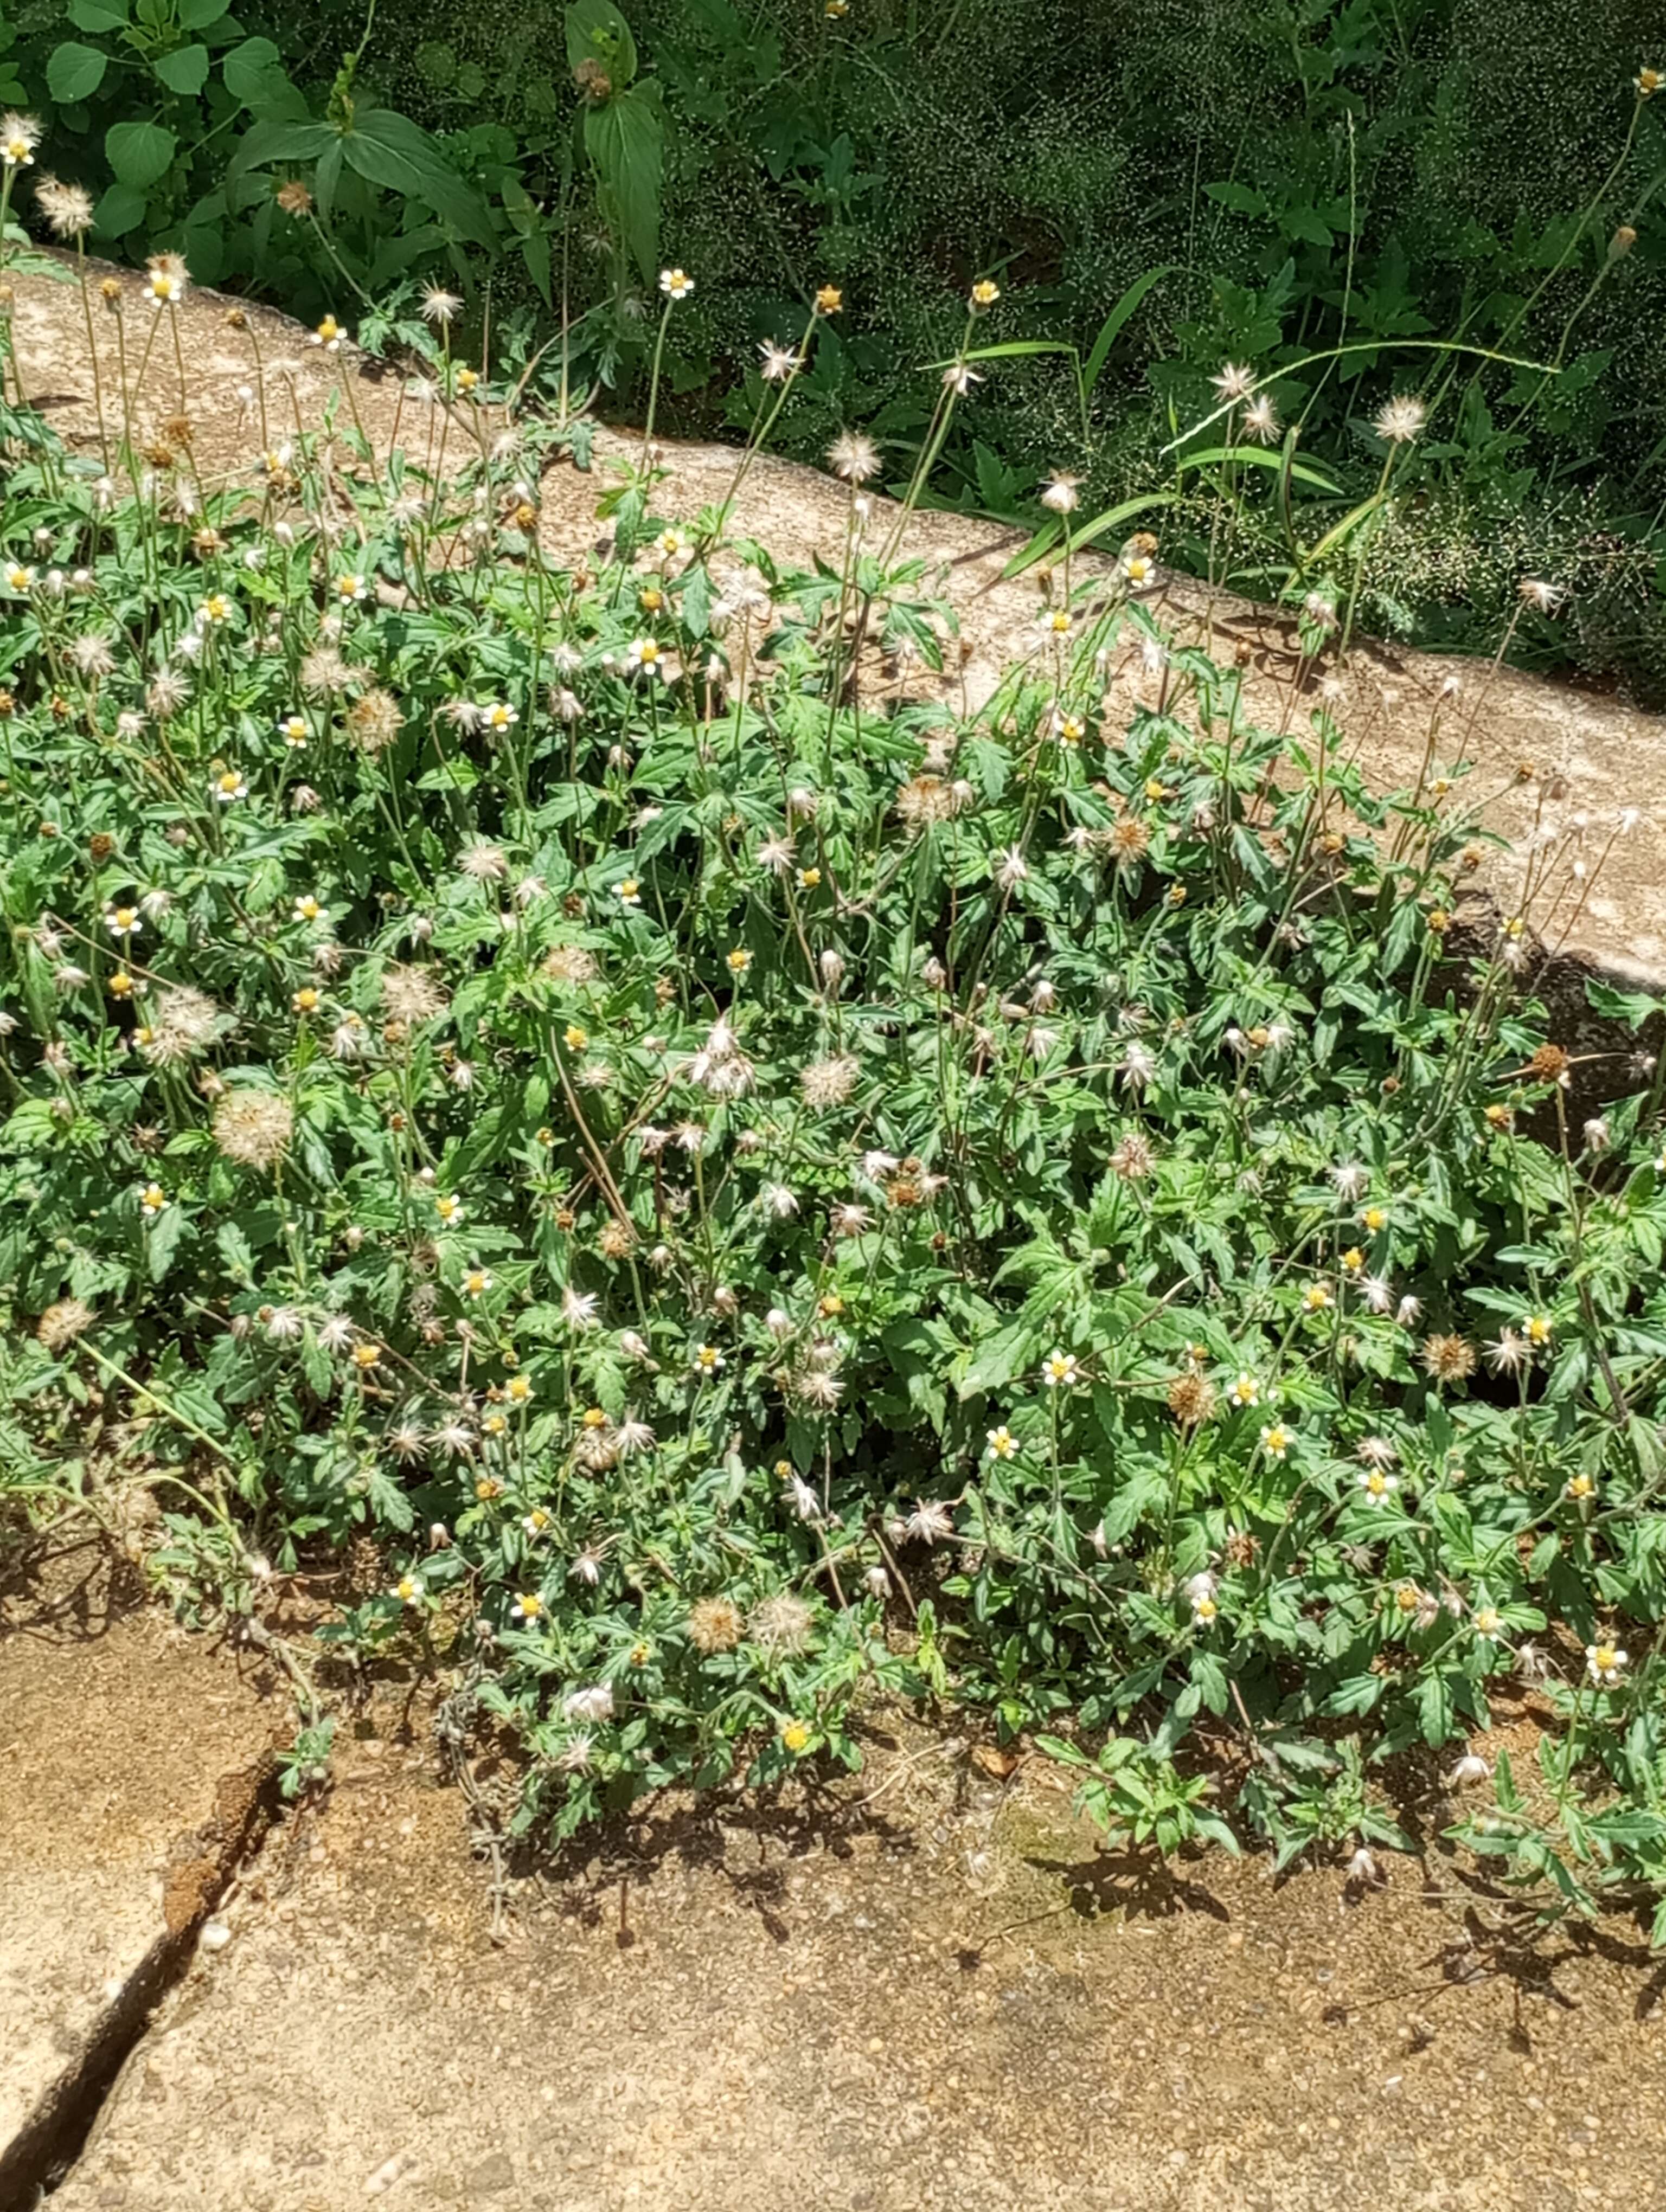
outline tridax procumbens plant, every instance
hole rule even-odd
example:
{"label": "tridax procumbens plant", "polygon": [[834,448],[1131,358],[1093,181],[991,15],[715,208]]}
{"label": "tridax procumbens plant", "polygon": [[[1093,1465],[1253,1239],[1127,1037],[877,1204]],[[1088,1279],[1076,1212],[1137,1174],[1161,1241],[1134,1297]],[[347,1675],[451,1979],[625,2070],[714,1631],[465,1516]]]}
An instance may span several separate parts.
{"label": "tridax procumbens plant", "polygon": [[[849,497],[839,557],[793,573],[730,534],[727,509],[676,514],[651,441],[606,492],[610,557],[556,565],[538,540],[541,427],[437,343],[409,402],[433,462],[371,448],[345,405],[303,431],[252,350],[249,464],[231,481],[198,478],[188,419],[139,422],[117,371],[104,384],[110,463],[40,443],[13,469],[3,549],[6,952],[3,1163],[8,1482],[93,1498],[131,1470],[168,1505],[164,1559],[258,1622],[275,1575],[368,1532],[387,1565],[333,1631],[355,1652],[426,1648],[526,1749],[522,1826],[557,1833],[657,1785],[856,1755],[852,1705],[872,1685],[982,1700],[1076,1759],[1109,1736],[1085,1796],[1110,1822],[1167,1845],[1235,1832],[1200,1778],[1235,1763],[1240,1826],[1371,1863],[1386,1756],[1422,1742],[1476,1805],[1475,1843],[1578,1893],[1666,1878],[1660,1727],[1666,1190],[1655,1073],[1598,1119],[1569,1121],[1570,1056],[1532,995],[1546,945],[1571,926],[1620,825],[1584,823],[1548,788],[1514,910],[1454,933],[1481,852],[1474,797],[1437,715],[1415,788],[1374,798],[1314,686],[1340,625],[1315,606],[1286,732],[1250,718],[1238,676],[1158,621],[1148,541],[1091,568],[1066,544],[1037,603],[1033,646],[976,708],[936,679],[952,618],[864,489],[876,456],[854,432],[832,454]],[[1541,1785],[1483,1787],[1493,1686],[1529,1682],[1548,1719]],[[106,362],[173,346],[183,270],[161,261],[148,287],[88,303]],[[771,373],[785,392],[841,300],[830,287]]]}

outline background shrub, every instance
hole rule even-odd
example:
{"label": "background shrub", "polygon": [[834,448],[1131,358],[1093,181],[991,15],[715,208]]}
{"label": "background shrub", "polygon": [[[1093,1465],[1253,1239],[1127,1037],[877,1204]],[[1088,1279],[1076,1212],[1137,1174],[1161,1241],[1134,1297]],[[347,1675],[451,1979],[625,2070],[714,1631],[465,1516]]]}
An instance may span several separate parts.
{"label": "background shrub", "polygon": [[[1655,337],[1666,301],[1660,112],[1634,102],[1632,79],[1666,21],[1605,0],[1543,8],[1463,0],[1159,0],[1083,9],[1061,0],[975,0],[932,11],[910,0],[859,0],[834,17],[804,0],[640,0],[629,11],[641,66],[631,94],[660,180],[659,230],[700,284],[666,364],[668,421],[707,435],[750,419],[757,342],[796,330],[815,282],[840,282],[852,310],[780,428],[789,449],[812,458],[842,422],[871,425],[901,475],[925,427],[917,368],[953,349],[966,282],[992,273],[1006,293],[1000,335],[1089,345],[1111,305],[1149,276],[1104,362],[1085,427],[1070,367],[1054,354],[1006,362],[943,451],[933,495],[1001,516],[1029,517],[1039,475],[1070,465],[1104,504],[1171,477],[1160,450],[1200,412],[1223,360],[1288,363],[1344,337],[1375,349],[1286,379],[1276,398],[1335,487],[1289,484],[1310,544],[1368,489],[1375,471],[1361,403],[1389,361],[1438,401],[1417,534],[1377,533],[1361,611],[1375,627],[1467,648],[1494,637],[1522,563],[1574,591],[1566,621],[1521,631],[1517,655],[1626,674],[1651,699],[1666,679],[1657,550],[1666,374]],[[402,272],[461,279],[480,318],[579,316],[577,370],[629,412],[646,368],[641,297],[654,255],[622,250],[618,207],[598,209],[565,17],[494,1],[438,17],[425,0],[385,0],[372,21],[343,0],[292,14],[193,1],[71,0],[72,40],[56,3],[13,0],[19,92],[57,107],[52,161],[116,177],[100,204],[103,234],[125,247],[182,246],[202,280],[258,287],[308,316],[344,308],[349,278],[377,297]],[[1236,581],[1266,593],[1288,576],[1291,530],[1268,483],[1242,493]],[[1416,338],[1456,338],[1562,365],[1558,377],[1395,350]],[[309,183],[327,221],[284,213],[272,193],[291,172]],[[1167,557],[1203,565],[1183,507]],[[357,105],[347,161],[322,149]]]}

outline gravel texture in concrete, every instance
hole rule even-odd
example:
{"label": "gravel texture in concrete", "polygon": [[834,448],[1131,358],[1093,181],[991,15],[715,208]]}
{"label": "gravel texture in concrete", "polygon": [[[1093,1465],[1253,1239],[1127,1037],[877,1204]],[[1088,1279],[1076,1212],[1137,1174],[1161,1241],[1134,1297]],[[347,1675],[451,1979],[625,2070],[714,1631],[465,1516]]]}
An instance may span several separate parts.
{"label": "gravel texture in concrete", "polygon": [[275,1834],[231,1910],[227,1948],[199,1960],[130,2067],[55,2212],[331,2212],[372,2200],[473,2212],[787,2212],[802,2203],[861,2212],[1312,2212],[1390,2203],[1402,2212],[1633,2212],[1663,2202],[1657,2148],[1666,2128],[1666,1978],[1633,1923],[1511,1936],[1499,1902],[1465,1886],[1443,1856],[1393,1861],[1386,1887],[1355,1890],[1334,1869],[1274,1883],[1267,1861],[1202,1860],[1170,1875],[1104,1853],[1043,1761],[998,1779],[963,1742],[912,1729],[829,1792],[658,1814],[614,1835],[587,1865],[515,1886],[505,1941],[493,1943],[487,1871],[471,1861],[462,1804],[416,1743],[349,1741],[329,1803]]}
{"label": "gravel texture in concrete", "polygon": [[64,1539],[33,1570],[0,1589],[0,2207],[52,2159],[52,2148],[97,2081],[163,1989],[258,1821],[272,1732],[287,1714],[202,1638],[190,1638],[138,1598],[127,1573],[98,1545]]}

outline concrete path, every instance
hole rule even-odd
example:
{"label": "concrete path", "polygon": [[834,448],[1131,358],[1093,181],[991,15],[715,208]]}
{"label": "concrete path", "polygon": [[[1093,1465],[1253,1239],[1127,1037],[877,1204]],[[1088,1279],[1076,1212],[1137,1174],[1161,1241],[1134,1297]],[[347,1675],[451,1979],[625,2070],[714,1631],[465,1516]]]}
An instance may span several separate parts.
{"label": "concrete path", "polygon": [[64,1538],[35,1571],[0,1588],[0,2209],[23,2202],[107,2085],[107,2075],[192,1946],[231,1867],[260,1826],[270,1736],[288,1717],[277,1695],[265,1698],[203,1638],[190,1638],[138,1598],[136,1577],[95,1544]]}
{"label": "concrete path", "polygon": [[1266,1862],[1201,1861],[1172,1881],[1105,1859],[1043,1762],[998,1780],[961,1743],[910,1729],[826,1798],[701,1814],[667,1808],[579,1869],[516,1887],[505,1942],[493,1944],[489,1874],[470,1856],[461,1798],[438,1781],[423,1741],[400,1745],[393,1707],[346,1741],[329,1802],[275,1832],[226,1913],[230,1942],[198,1959],[120,2081],[52,2212],[337,2212],[385,2196],[394,2208],[531,2212],[1317,2212],[1389,2203],[1399,2212],[1642,2212],[1663,2202],[1657,2149],[1666,2126],[1666,1978],[1630,1923],[1517,1945],[1489,1940],[1498,1908],[1463,1887],[1444,1860],[1394,1862],[1389,1887],[1353,1896],[1334,1870],[1273,1886]]}

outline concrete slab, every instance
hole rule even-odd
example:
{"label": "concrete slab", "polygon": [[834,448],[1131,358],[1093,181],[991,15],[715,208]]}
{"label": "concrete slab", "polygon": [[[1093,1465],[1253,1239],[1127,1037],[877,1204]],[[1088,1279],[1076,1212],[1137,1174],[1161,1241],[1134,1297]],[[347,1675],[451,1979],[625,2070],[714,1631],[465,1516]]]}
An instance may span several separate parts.
{"label": "concrete slab", "polygon": [[275,1688],[267,1698],[203,1637],[188,1637],[143,1599],[136,1580],[97,1543],[63,1537],[23,1582],[0,1592],[0,2207],[25,2203],[81,2117],[89,2114],[116,2063],[168,1982],[257,1823],[271,1734],[287,1717]]}
{"label": "concrete slab", "polygon": [[1391,2202],[1410,2212],[1629,2212],[1660,2202],[1657,2148],[1666,2120],[1663,1983],[1633,1924],[1493,1943],[1497,1904],[1463,1887],[1444,1860],[1395,1862],[1389,1887],[1352,1897],[1334,1871],[1273,1885],[1267,1863],[1201,1862],[1170,1881],[1100,1856],[1051,1769],[1029,1765],[1004,1784],[922,1731],[833,1793],[698,1815],[670,1808],[620,1836],[582,1871],[522,1894],[508,1942],[493,1947],[486,1873],[469,1862],[461,1802],[417,1749],[350,1741],[324,1813],[277,1834],[232,1913],[229,1947],[198,1962],[131,2066],[54,2212],[342,2212],[371,2200],[458,2212],[790,2212],[801,2203],[871,2212],[1330,2212],[1339,2205]]}

